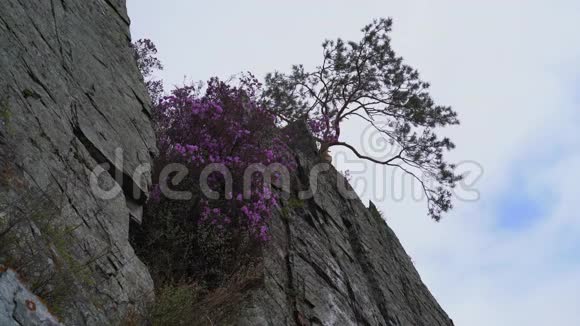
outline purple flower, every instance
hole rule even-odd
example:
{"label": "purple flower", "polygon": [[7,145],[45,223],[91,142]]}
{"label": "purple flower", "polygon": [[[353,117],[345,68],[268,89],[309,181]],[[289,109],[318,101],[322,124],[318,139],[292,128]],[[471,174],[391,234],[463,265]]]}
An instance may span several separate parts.
{"label": "purple flower", "polygon": [[184,155],[186,150],[185,149],[181,144],[177,143],[174,148],[175,148],[175,149],[179,154]]}
{"label": "purple flower", "polygon": [[[194,88],[188,87],[177,88],[158,102],[156,110],[155,127],[160,153],[156,160],[158,164],[176,163],[187,164],[194,174],[187,177],[196,180],[207,162],[226,164],[234,179],[234,184],[242,184],[244,169],[254,163],[280,163],[292,170],[296,165],[295,159],[287,147],[289,137],[278,129],[274,123],[275,119],[269,112],[268,108],[261,107],[257,98],[259,82],[242,83],[236,87],[228,85],[216,79],[212,79],[208,82],[205,94],[199,94]],[[215,223],[218,227],[228,225],[235,217],[241,228],[247,228],[259,240],[267,239],[267,224],[278,201],[277,196],[264,187],[260,178],[256,178],[251,185],[253,190],[249,198],[245,198],[239,189],[235,191],[235,198],[231,202],[205,200],[200,203],[198,216],[192,216],[200,223]],[[214,176],[207,179],[209,185],[213,190],[225,189],[224,178]],[[321,133],[326,132],[327,123],[321,117],[311,127]],[[182,214],[182,210],[176,209],[171,213]],[[194,205],[190,211],[196,211]],[[232,197],[229,193],[226,200]]]}

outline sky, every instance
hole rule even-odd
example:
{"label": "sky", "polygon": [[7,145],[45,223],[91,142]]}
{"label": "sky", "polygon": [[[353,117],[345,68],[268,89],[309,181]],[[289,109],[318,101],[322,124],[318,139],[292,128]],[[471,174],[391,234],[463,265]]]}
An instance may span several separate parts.
{"label": "sky", "polygon": [[[288,71],[292,64],[304,64],[308,69],[317,66],[322,60],[321,42],[328,38],[359,39],[361,28],[375,18],[390,17],[394,20],[392,47],[432,85],[431,93],[437,103],[452,106],[459,114],[461,125],[443,131],[455,141],[457,148],[449,156],[468,176],[456,191],[454,210],[437,223],[428,218],[424,202],[414,199],[409,181],[396,172],[377,169],[369,164],[361,167],[350,153],[335,152],[335,165],[340,169],[350,169],[362,200],[373,200],[397,234],[431,292],[457,325],[484,326],[542,325],[580,326],[580,213],[575,204],[580,201],[580,135],[577,130],[580,118],[580,1],[371,1],[284,1],[249,0],[245,1],[128,0],[133,39],[150,38],[157,44],[165,70],[158,75],[169,85],[179,85],[186,81],[206,80],[213,76],[225,78],[249,70],[259,77],[274,70]],[[344,129],[345,140],[373,152],[368,135],[361,137],[362,127],[353,122]]]}

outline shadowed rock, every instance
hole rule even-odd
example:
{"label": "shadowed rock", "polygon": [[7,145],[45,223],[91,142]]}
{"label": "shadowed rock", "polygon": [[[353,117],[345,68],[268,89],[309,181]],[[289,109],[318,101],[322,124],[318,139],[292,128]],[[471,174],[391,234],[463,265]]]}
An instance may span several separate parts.
{"label": "shadowed rock", "polygon": [[[19,243],[33,251],[17,250],[17,257],[24,252],[32,256],[35,265],[13,266],[31,278],[46,272],[48,278],[58,274],[61,283],[65,282],[71,295],[59,302],[63,321],[71,325],[110,325],[123,318],[128,309],[147,298],[152,293],[153,283],[146,268],[135,255],[128,241],[129,220],[132,212],[137,220],[150,183],[150,175],[134,176],[134,172],[141,164],[149,164],[156,151],[148,96],[130,49],[129,21],[124,0],[83,1],[79,0],[45,1],[1,0],[0,5],[0,104],[0,151],[3,161],[0,189],[0,213],[33,191],[56,208],[49,211],[36,206],[37,215],[50,222],[44,229],[27,214],[14,210],[7,213],[8,218],[19,218]],[[89,173],[99,164],[106,164],[99,180],[105,190],[119,183],[123,191],[113,200],[101,200],[89,188]],[[45,287],[49,296],[54,287],[54,278]],[[122,164],[115,156],[122,150]]]}

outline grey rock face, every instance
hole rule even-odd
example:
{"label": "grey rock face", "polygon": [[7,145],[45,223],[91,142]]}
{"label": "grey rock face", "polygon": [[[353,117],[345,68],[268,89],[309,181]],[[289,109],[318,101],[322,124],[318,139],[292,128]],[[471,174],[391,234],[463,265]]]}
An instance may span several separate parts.
{"label": "grey rock face", "polygon": [[[130,50],[129,22],[124,0],[50,0],[46,1],[2,0],[0,4],[0,189],[0,222],[18,219],[18,249],[11,253],[23,261],[24,251],[35,264],[20,264],[18,259],[10,265],[34,279],[30,282],[43,281],[46,295],[54,295],[53,275],[68,274],[62,278],[71,293],[59,302],[64,323],[74,325],[108,325],[123,318],[127,310],[150,296],[153,288],[151,277],[128,243],[128,231],[131,212],[138,218],[141,205],[150,183],[150,175],[134,175],[142,165],[149,164],[156,151],[147,94]],[[99,164],[110,164],[97,180],[107,189],[121,183],[123,192],[110,201],[98,197],[89,186],[89,174]],[[38,197],[50,203],[51,210],[40,207]],[[115,157],[122,150],[122,162]],[[37,280],[44,273],[49,274],[45,279]],[[24,201],[32,192],[36,195]]]}
{"label": "grey rock face", "polygon": [[22,284],[18,279],[15,272],[11,270],[7,270],[0,266],[0,325],[7,326],[57,326],[61,325],[55,317],[50,314],[48,310],[41,301]]}
{"label": "grey rock face", "polygon": [[[328,164],[328,171],[320,174],[318,178],[318,188],[312,199],[300,201],[288,200],[271,222],[272,239],[262,254],[263,262],[255,273],[260,275],[260,282],[242,291],[237,298],[233,295],[229,306],[214,308],[213,323],[219,325],[365,325],[412,326],[454,325],[451,320],[438,304],[422,281],[414,266],[395,235],[372,204],[367,209],[358,198],[350,199],[340,191],[337,182],[345,183],[344,177]],[[313,167],[321,161],[313,142],[305,138],[294,144],[300,166],[292,188],[295,192],[308,189],[308,176]],[[294,135],[308,135],[304,125],[296,125]]]}

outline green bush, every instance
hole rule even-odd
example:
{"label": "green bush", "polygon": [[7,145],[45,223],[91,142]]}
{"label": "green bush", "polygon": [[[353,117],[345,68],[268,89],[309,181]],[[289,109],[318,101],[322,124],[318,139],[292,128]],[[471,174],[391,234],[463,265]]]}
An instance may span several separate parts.
{"label": "green bush", "polygon": [[166,326],[170,325],[181,326],[187,326],[192,325],[199,320],[199,316],[196,315],[194,305],[197,302],[200,295],[200,287],[194,284],[183,284],[181,285],[167,285],[162,287],[157,291],[155,303],[150,310],[150,320],[153,326]]}
{"label": "green bush", "polygon": [[176,284],[186,281],[194,280],[199,285],[209,289],[220,287],[226,282],[229,277],[244,265],[250,263],[258,256],[260,243],[251,237],[249,233],[240,231],[234,223],[229,226],[221,226],[208,223],[201,223],[189,216],[194,216],[195,212],[189,207],[190,203],[181,204],[177,202],[166,201],[158,204],[152,212],[146,207],[142,225],[131,225],[131,242],[138,256],[148,267],[155,284]]}
{"label": "green bush", "polygon": [[[0,263],[14,269],[33,292],[45,301],[47,306],[54,315],[60,317],[64,316],[66,307],[78,297],[78,287],[94,286],[95,284],[90,266],[94,259],[90,259],[86,262],[80,262],[74,255],[71,249],[72,238],[75,227],[64,226],[59,223],[58,218],[61,214],[58,202],[53,201],[41,192],[26,188],[19,191],[20,195],[9,200],[0,200]],[[98,304],[98,298],[89,298],[94,304]]]}

